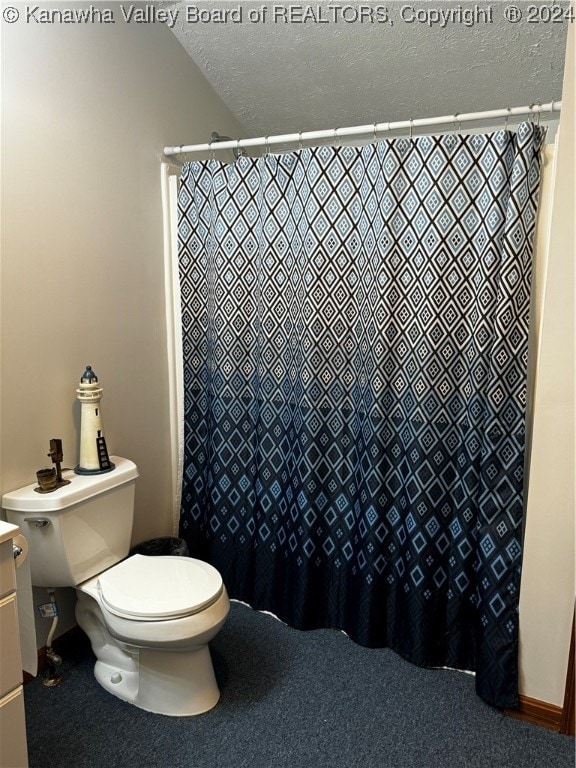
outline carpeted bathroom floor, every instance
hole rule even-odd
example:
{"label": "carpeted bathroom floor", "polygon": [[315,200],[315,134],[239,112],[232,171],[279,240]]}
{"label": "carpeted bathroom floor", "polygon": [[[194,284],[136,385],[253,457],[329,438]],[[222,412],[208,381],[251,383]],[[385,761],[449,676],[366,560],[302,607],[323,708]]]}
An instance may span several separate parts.
{"label": "carpeted bathroom floor", "polygon": [[419,669],[388,650],[367,650],[355,644],[342,633],[331,629],[302,632],[235,602],[226,624],[211,646],[222,699],[213,711],[194,718],[173,718],[146,713],[106,693],[94,679],[91,651],[79,650],[77,658],[65,660],[63,684],[56,688],[43,687],[39,678],[25,686],[25,694],[30,768],[415,768],[574,768],[574,739],[506,717],[483,703],[474,693],[474,677],[459,672]]}

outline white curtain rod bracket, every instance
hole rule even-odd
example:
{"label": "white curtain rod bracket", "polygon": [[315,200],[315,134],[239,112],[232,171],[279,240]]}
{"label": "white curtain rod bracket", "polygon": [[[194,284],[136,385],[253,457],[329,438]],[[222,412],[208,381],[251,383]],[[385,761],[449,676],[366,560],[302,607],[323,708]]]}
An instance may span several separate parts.
{"label": "white curtain rod bracket", "polygon": [[538,117],[538,124],[543,113],[560,113],[562,101],[553,101],[546,104],[538,103],[526,106],[471,113],[457,113],[449,116],[414,119],[392,122],[373,123],[368,125],[287,134],[254,138],[218,141],[216,147],[213,142],[200,144],[177,146],[168,146],[164,148],[164,156],[171,157],[176,155],[230,149],[235,150],[262,147],[266,147],[266,154],[270,153],[270,147],[277,145],[295,144],[301,149],[304,142],[332,141],[347,138],[360,139],[394,131],[409,131],[411,136],[416,128],[429,127],[458,124],[459,128],[465,123],[489,120],[506,120],[506,125],[509,118],[528,116]]}

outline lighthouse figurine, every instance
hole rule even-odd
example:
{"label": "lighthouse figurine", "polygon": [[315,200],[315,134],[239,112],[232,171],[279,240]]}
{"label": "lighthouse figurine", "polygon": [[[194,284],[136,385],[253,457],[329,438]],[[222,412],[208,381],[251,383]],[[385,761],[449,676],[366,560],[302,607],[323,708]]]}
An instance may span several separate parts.
{"label": "lighthouse figurine", "polygon": [[103,432],[100,402],[103,390],[98,383],[98,379],[90,365],[87,365],[77,390],[77,398],[81,404],[80,462],[74,469],[76,474],[86,475],[97,474],[111,471],[116,466],[110,461]]}

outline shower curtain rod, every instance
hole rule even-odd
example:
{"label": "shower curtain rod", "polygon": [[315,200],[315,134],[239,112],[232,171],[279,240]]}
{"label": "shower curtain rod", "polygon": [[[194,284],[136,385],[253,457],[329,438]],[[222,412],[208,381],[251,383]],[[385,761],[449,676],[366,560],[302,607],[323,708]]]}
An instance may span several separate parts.
{"label": "shower curtain rod", "polygon": [[217,141],[200,144],[177,146],[168,146],[164,148],[164,155],[170,157],[175,155],[229,149],[237,150],[244,148],[267,147],[283,144],[298,144],[302,146],[303,142],[316,142],[324,140],[336,141],[345,138],[361,138],[372,137],[375,141],[377,134],[400,130],[409,130],[411,134],[415,128],[453,124],[460,127],[461,123],[486,120],[497,120],[529,115],[540,118],[541,114],[561,112],[562,101],[553,101],[546,104],[538,104],[480,112],[457,114],[439,117],[413,119],[394,122],[385,122],[353,127],[339,128],[244,139]]}

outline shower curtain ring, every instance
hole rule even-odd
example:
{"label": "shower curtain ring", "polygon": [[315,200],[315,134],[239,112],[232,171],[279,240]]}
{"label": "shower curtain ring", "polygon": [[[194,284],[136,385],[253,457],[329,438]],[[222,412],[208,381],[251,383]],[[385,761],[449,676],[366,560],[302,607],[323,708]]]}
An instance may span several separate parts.
{"label": "shower curtain ring", "polygon": [[505,129],[507,132],[509,128],[508,127],[509,119],[511,111],[511,109],[509,106],[505,109],[507,109],[508,113],[506,116],[505,121]]}
{"label": "shower curtain ring", "polygon": [[333,142],[335,144],[337,140],[337,147],[340,147],[341,145],[340,138],[338,134],[338,132],[339,128],[336,128],[334,129],[333,130],[334,135]]}
{"label": "shower curtain ring", "polygon": [[460,133],[461,129],[461,121],[457,118],[459,117],[459,113],[455,113],[453,120],[454,120],[454,128],[456,133]]}
{"label": "shower curtain ring", "polygon": [[410,125],[410,129],[409,136],[411,140],[413,137],[413,118],[410,118],[409,121]]}
{"label": "shower curtain ring", "polygon": [[537,127],[540,127],[541,114],[542,108],[541,102],[537,102],[536,105],[538,107],[537,116],[537,124],[536,122]]}
{"label": "shower curtain ring", "polygon": [[209,160],[212,161],[215,159],[215,151],[212,146],[214,142],[212,141],[210,141],[209,146],[209,151],[210,153]]}
{"label": "shower curtain ring", "polygon": [[373,126],[373,140],[375,144],[377,140],[377,123],[375,122]]}
{"label": "shower curtain ring", "polygon": [[265,155],[266,157],[269,156],[270,152],[269,142],[268,139],[268,135],[266,135],[265,138]]}
{"label": "shower curtain ring", "polygon": [[299,151],[302,151],[303,147],[302,131],[300,131],[299,134]]}

